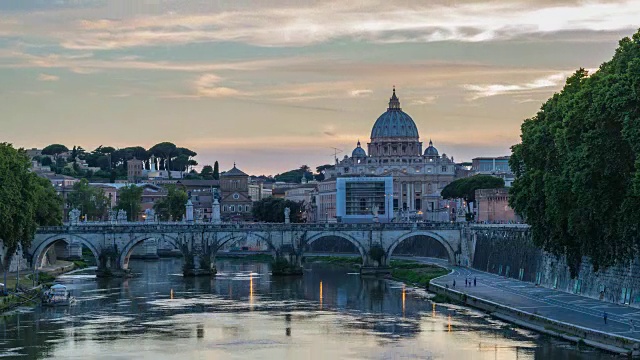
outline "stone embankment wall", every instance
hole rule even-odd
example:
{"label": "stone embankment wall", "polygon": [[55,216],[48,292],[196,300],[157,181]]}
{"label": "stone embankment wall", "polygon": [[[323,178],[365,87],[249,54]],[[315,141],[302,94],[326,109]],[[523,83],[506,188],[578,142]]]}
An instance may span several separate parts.
{"label": "stone embankment wall", "polygon": [[472,267],[476,269],[538,284],[543,287],[554,288],[571,293],[578,294],[610,302],[623,303],[636,307],[640,307],[640,258],[626,264],[620,264],[595,272],[588,258],[583,259],[578,276],[572,280],[565,259],[545,252],[535,246],[530,237],[507,238],[509,237],[479,236],[476,241],[475,254]]}
{"label": "stone embankment wall", "polygon": [[[29,265],[23,253],[21,248],[19,248],[12,258],[10,262],[9,272],[16,272],[18,269],[23,270],[28,269]],[[6,255],[7,249],[0,240],[0,259],[4,259]],[[3,265],[0,269],[4,269]]]}

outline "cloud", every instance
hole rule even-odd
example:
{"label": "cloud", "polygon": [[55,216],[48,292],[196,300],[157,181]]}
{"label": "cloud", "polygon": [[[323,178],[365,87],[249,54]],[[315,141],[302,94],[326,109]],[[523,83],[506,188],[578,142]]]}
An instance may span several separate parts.
{"label": "cloud", "polygon": [[464,89],[472,93],[469,98],[469,100],[476,100],[482,98],[516,93],[519,94],[526,93],[541,89],[557,87],[564,83],[566,79],[573,72],[562,72],[553,74],[522,84],[489,84],[479,85],[467,84],[463,85]]}
{"label": "cloud", "polygon": [[222,78],[214,74],[204,74],[197,79],[194,84],[197,96],[202,97],[211,97],[215,98],[220,97],[228,97],[241,96],[245,94],[238,90],[218,85],[222,82]]}
{"label": "cloud", "polygon": [[42,73],[40,74],[39,74],[37,79],[40,81],[51,82],[57,81],[61,78],[58,76],[47,74]]}
{"label": "cloud", "polygon": [[72,28],[49,35],[58,38],[64,48],[79,50],[107,50],[137,47],[171,45],[205,42],[238,42],[260,46],[305,46],[340,39],[384,43],[437,42],[445,41],[470,42],[502,41],[560,32],[577,31],[597,32],[637,29],[637,20],[640,16],[640,3],[635,0],[628,1],[547,3],[532,5],[526,2],[517,1],[444,3],[438,4],[427,3],[408,6],[379,1],[367,1],[355,3],[332,1],[295,6],[264,5],[232,10],[219,9],[201,13],[166,12],[160,15],[144,15],[120,19],[86,19],[72,24]]}
{"label": "cloud", "polygon": [[414,105],[425,105],[432,104],[437,100],[438,96],[426,96],[419,99],[415,99],[411,101],[411,104]]}
{"label": "cloud", "polygon": [[349,95],[352,97],[365,97],[371,95],[373,92],[373,90],[369,89],[360,89],[356,90],[353,90],[349,92]]}

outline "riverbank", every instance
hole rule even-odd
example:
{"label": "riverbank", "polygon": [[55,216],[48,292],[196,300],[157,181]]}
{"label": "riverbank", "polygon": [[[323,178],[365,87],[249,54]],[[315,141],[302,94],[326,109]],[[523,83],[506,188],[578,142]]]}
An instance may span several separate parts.
{"label": "riverbank", "polygon": [[[34,306],[40,303],[39,299],[42,285],[51,285],[56,276],[72,271],[78,267],[76,262],[62,261],[58,261],[56,264],[40,269],[37,274],[25,271],[10,273],[7,274],[7,281],[6,288],[10,293],[6,296],[0,296],[0,314],[20,306]],[[16,285],[19,284],[20,291],[16,292]]]}
{"label": "riverbank", "polygon": [[[497,318],[529,329],[573,342],[579,345],[587,345],[613,353],[636,357],[640,356],[640,329],[636,329],[630,321],[640,314],[638,310],[625,305],[613,304],[557,290],[538,287],[533,284],[503,277],[473,269],[449,266],[452,271],[448,274],[432,280],[428,290],[443,298],[447,298],[457,303],[484,311]],[[424,259],[420,262],[432,262],[447,266],[437,259]],[[465,279],[478,282],[475,286],[465,286]],[[603,315],[606,310],[609,320],[604,322]]]}
{"label": "riverbank", "polygon": [[[390,262],[391,274],[391,278],[395,280],[403,282],[410,285],[426,289],[432,279],[448,274],[449,270],[440,266],[432,264],[421,263],[411,260],[393,260]],[[322,256],[307,257],[306,262],[319,262],[356,268],[360,267],[362,260],[358,257]]]}

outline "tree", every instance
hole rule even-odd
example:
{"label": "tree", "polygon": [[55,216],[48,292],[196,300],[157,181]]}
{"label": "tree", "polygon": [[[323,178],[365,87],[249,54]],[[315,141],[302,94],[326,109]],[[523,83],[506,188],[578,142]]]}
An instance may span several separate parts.
{"label": "tree", "polygon": [[166,188],[168,192],[166,197],[154,204],[154,208],[160,220],[165,221],[181,221],[186,212],[186,205],[188,198],[187,193],[183,190],[178,188],[174,185],[168,185]]}
{"label": "tree", "polygon": [[16,149],[12,145],[5,143],[0,143],[0,237],[6,250],[5,257],[1,259],[2,267],[7,270],[11,258],[20,244],[25,248],[29,247],[34,236],[37,225],[56,225],[61,223],[61,207],[53,208],[59,204],[59,199],[48,180],[40,178],[29,171],[30,165],[30,160],[25,151]]}
{"label": "tree", "polygon": [[335,166],[328,164],[324,164],[326,165],[323,165],[316,167],[316,170],[317,174],[313,177],[318,181],[323,181],[325,178],[325,171],[334,167]]}
{"label": "tree", "polygon": [[587,255],[596,271],[601,267],[624,262],[635,257],[640,243],[640,81],[640,30],[630,38],[622,39],[612,59],[602,65],[593,75],[581,68],[568,78],[563,89],[545,102],[535,116],[524,121],[521,128],[521,143],[513,146],[510,164],[516,176],[510,192],[510,206],[530,224],[534,242],[546,250],[566,257],[573,276],[577,274],[582,258]]}
{"label": "tree", "polygon": [[284,215],[284,211],[287,206],[290,210],[290,221],[294,223],[299,223],[303,221],[302,215],[303,205],[302,203],[292,201],[278,198],[269,197],[253,203],[252,211],[254,219],[261,222],[280,223],[284,223],[285,219]]}
{"label": "tree", "polygon": [[83,179],[73,185],[72,190],[67,197],[67,202],[70,208],[75,208],[81,211],[81,215],[85,215],[89,218],[86,220],[100,220],[104,219],[108,205],[108,200],[101,188],[90,186],[86,179]]}
{"label": "tree", "polygon": [[278,174],[274,177],[276,181],[286,182],[291,183],[300,183],[304,175],[308,179],[313,178],[313,174],[309,171],[309,167],[306,165],[300,166],[300,168],[288,171],[281,174]]}
{"label": "tree", "polygon": [[35,176],[33,177],[35,193],[35,220],[38,225],[43,226],[57,226],[62,225],[63,217],[63,200],[56,192],[52,184],[48,179]]}
{"label": "tree", "polygon": [[200,173],[200,174],[204,179],[209,180],[213,179],[213,170],[212,166],[208,165],[204,165],[202,169]]}
{"label": "tree", "polygon": [[121,188],[118,193],[118,200],[117,204],[116,209],[120,209],[127,212],[127,221],[137,221],[139,215],[141,211],[141,200],[143,192],[143,188],[132,184],[128,186]]}
{"label": "tree", "polygon": [[219,180],[220,175],[219,170],[219,166],[218,161],[215,161],[213,171],[213,179],[215,180]]}
{"label": "tree", "polygon": [[161,169],[172,170],[171,163],[171,158],[177,154],[177,148],[175,144],[168,142],[162,142],[155,145],[149,149],[149,152],[161,160]]}
{"label": "tree", "polygon": [[442,190],[441,195],[444,199],[464,199],[467,205],[467,214],[471,215],[470,203],[475,201],[475,192],[479,189],[487,189],[504,188],[504,181],[503,179],[488,175],[474,175],[476,176],[458,179],[450,183]]}
{"label": "tree", "polygon": [[68,152],[69,150],[67,147],[61,144],[51,144],[43,149],[42,152],[43,155],[49,155],[53,156],[56,161],[60,154]]}
{"label": "tree", "polygon": [[47,156],[43,157],[42,157],[40,162],[42,166],[51,166],[53,163],[50,157],[45,157]]}

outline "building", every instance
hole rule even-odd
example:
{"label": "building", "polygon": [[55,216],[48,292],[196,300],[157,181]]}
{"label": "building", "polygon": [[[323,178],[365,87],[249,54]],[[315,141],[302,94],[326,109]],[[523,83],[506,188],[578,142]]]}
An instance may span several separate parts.
{"label": "building", "polygon": [[[344,177],[336,179],[336,207],[335,212],[337,221],[342,222],[390,222],[394,218],[393,211],[393,179],[390,177]],[[377,220],[375,215],[377,210]]]}
{"label": "building", "polygon": [[510,156],[502,156],[500,157],[479,157],[472,159],[472,172],[475,176],[476,174],[493,175],[502,178],[505,182],[505,186],[510,187],[514,179],[514,175],[509,165]]}
{"label": "building", "polygon": [[218,192],[220,185],[220,180],[190,180],[182,179],[175,182],[176,187],[183,189],[190,197],[191,200],[194,207],[194,212],[196,219],[201,219],[205,221],[210,221],[213,213],[213,201],[216,196],[218,196]]}
{"label": "building", "polygon": [[394,88],[387,110],[375,122],[371,132],[371,138],[366,152],[359,140],[350,157],[346,156],[340,161],[336,160],[336,165],[325,173],[326,179],[360,176],[393,177],[393,212],[399,216],[410,214],[427,219],[430,212],[442,212],[443,208],[440,193],[445,186],[454,180],[456,168],[453,158],[449,158],[444,154],[440,155],[430,139],[428,147],[423,151],[417,126],[411,117],[402,110]]}
{"label": "building", "polygon": [[144,164],[142,160],[139,160],[135,158],[127,161],[127,178],[130,183],[136,183],[143,178],[143,172],[145,172]]}
{"label": "building", "polygon": [[316,191],[312,195],[315,200],[315,204],[312,215],[309,217],[309,221],[324,223],[332,223],[337,221],[336,214],[336,179],[325,180],[319,183]]}
{"label": "building", "polygon": [[476,200],[476,221],[483,223],[518,223],[522,221],[515,213],[513,209],[509,205],[509,188],[500,188],[498,189],[478,189],[475,194]]}
{"label": "building", "polygon": [[223,221],[239,221],[252,219],[252,201],[249,195],[249,176],[245,173],[237,168],[234,162],[234,167],[230,170],[220,175],[221,209],[221,217]]}

